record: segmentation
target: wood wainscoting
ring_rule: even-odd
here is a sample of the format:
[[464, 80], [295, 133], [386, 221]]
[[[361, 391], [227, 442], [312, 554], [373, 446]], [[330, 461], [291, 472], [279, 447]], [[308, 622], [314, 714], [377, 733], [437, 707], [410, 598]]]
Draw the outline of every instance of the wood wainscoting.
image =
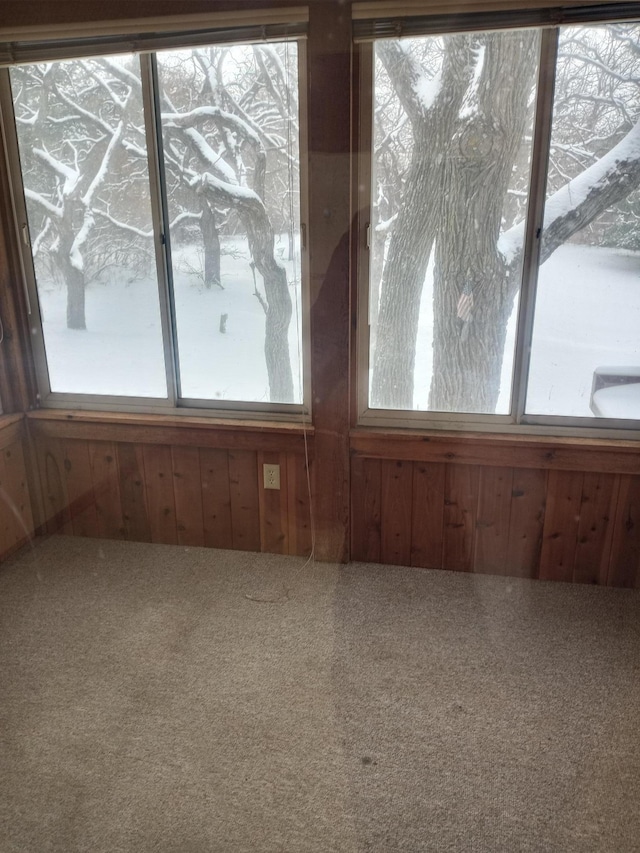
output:
[[34, 520], [31, 502], [26, 454], [23, 445], [23, 415], [0, 416], [0, 561], [5, 559], [29, 541], [34, 536]]
[[[45, 412], [28, 416], [29, 427], [37, 458], [44, 501], [47, 531], [75, 535], [308, 556], [311, 550], [311, 531], [304, 431], [288, 424], [213, 423], [203, 418], [173, 419], [160, 416], [98, 415], [86, 413]], [[276, 491], [262, 488], [262, 463], [280, 464], [281, 489]], [[306, 447], [312, 453], [312, 436], [307, 436]]]
[[352, 559], [429, 568], [640, 588], [640, 453], [635, 443], [495, 436], [391, 434], [353, 431], [351, 439], [352, 455]]

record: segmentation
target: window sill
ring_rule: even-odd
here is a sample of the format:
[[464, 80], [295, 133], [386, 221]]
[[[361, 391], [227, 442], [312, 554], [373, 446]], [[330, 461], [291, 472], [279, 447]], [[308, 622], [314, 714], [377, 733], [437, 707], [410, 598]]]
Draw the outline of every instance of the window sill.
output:
[[215, 419], [195, 416], [181, 417], [170, 415], [103, 412], [55, 409], [29, 412], [26, 417], [32, 432], [50, 437], [102, 441], [115, 441], [139, 444], [162, 444], [216, 448], [295, 452], [305, 453], [305, 436], [311, 449], [314, 427], [288, 422], [229, 419]]
[[635, 474], [640, 474], [640, 443], [636, 441], [617, 439], [497, 434], [477, 432], [456, 432], [389, 429], [384, 430], [360, 427], [350, 430], [351, 453], [356, 456], [372, 458], [481, 465]]

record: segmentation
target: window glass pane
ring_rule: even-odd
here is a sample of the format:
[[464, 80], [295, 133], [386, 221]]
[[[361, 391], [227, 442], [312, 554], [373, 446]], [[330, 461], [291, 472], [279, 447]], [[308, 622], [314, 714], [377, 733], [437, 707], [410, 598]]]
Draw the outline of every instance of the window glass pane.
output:
[[297, 46], [288, 43], [214, 47], [158, 53], [167, 195], [169, 209], [181, 397], [256, 402], [301, 403], [301, 292]]
[[58, 392], [154, 397], [166, 397], [167, 393], [155, 261], [139, 63], [133, 55], [26, 65], [10, 69], [23, 179], [51, 390]]
[[526, 410], [532, 414], [640, 418], [640, 193], [636, 188], [640, 180], [640, 26], [636, 24], [612, 24], [601, 26], [563, 28], [560, 37], [545, 215]]
[[510, 406], [516, 305], [520, 288], [524, 220], [528, 191], [539, 42], [539, 32], [529, 30], [377, 41], [375, 48], [373, 185], [370, 266], [370, 405], [375, 408], [481, 413], [508, 413]]

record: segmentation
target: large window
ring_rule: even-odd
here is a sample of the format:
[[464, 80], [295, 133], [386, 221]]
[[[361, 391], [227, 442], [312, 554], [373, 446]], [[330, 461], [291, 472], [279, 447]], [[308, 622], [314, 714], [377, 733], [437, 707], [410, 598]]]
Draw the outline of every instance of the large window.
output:
[[375, 38], [363, 46], [363, 130], [370, 138], [371, 157], [362, 157], [370, 220], [363, 267], [359, 400], [362, 423], [477, 425], [636, 426], [640, 413], [640, 25], [633, 22], [559, 27], [468, 31], [446, 35], [415, 35], [404, 38]]
[[139, 54], [93, 55], [83, 58], [25, 63], [11, 67], [5, 79], [5, 111], [14, 113], [14, 176], [22, 182], [16, 201], [33, 296], [34, 338], [42, 395], [49, 404], [120, 405], [131, 408], [212, 407], [216, 409], [295, 412], [304, 404], [302, 327], [306, 300], [302, 281], [299, 44], [295, 41], [229, 42]]

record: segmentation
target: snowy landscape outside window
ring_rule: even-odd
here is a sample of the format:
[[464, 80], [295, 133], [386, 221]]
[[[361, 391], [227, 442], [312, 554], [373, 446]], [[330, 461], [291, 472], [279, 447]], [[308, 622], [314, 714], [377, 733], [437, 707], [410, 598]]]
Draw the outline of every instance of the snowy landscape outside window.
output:
[[[372, 99], [371, 218], [368, 260], [368, 360], [366, 411], [449, 413], [468, 422], [499, 416], [500, 423], [535, 422], [536, 417], [594, 418], [601, 415], [592, 401], [595, 378], [601, 368], [616, 367], [624, 384], [640, 383], [640, 25], [626, 23], [561, 27], [558, 37], [551, 140], [539, 137], [534, 149], [542, 30], [528, 29], [375, 40], [372, 49]], [[546, 208], [539, 238], [539, 274], [531, 343], [518, 324], [533, 160], [536, 156], [548, 171]], [[634, 402], [611, 417], [640, 419], [640, 386]], [[518, 351], [530, 371], [516, 371]], [[527, 288], [535, 285], [535, 263]]]
[[149, 404], [254, 408], [303, 404], [302, 330], [303, 318], [300, 205], [298, 46], [288, 42], [198, 47], [146, 55], [105, 56], [19, 65], [9, 72], [42, 336], [48, 393], [66, 395], [105, 396]]

